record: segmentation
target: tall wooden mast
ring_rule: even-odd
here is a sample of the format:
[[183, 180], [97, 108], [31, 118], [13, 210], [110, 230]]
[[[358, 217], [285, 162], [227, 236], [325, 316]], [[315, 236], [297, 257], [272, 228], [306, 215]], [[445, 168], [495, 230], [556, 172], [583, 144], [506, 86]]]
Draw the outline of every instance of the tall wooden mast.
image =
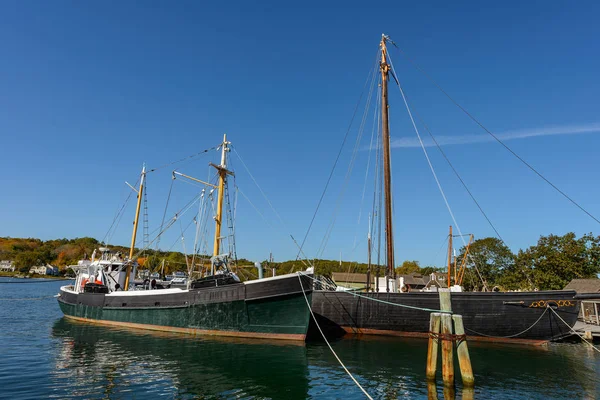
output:
[[222, 154], [221, 155], [221, 164], [217, 166], [217, 165], [211, 163], [211, 165], [217, 169], [219, 176], [217, 207], [215, 221], [215, 232], [213, 252], [213, 256], [218, 256], [220, 251], [221, 232], [222, 220], [222, 212], [224, 193], [224, 189], [226, 182], [226, 176], [232, 173], [226, 169], [227, 165], [227, 159], [226, 155], [229, 150], [228, 145], [231, 143], [227, 141], [225, 133], [221, 147]]
[[129, 261], [127, 264], [125, 281], [123, 290], [127, 291], [129, 287], [130, 276], [132, 263], [134, 262], [132, 258], [133, 258], [138, 227], [139, 217], [140, 212], [143, 193], [145, 178], [145, 164], [142, 170], [139, 189], [137, 191], [137, 204], [131, 243], [129, 257]]
[[[381, 107], [382, 129], [383, 151], [384, 184], [385, 198], [386, 242], [387, 266], [387, 277], [393, 277], [395, 273], [393, 234], [392, 223], [392, 204], [391, 181], [390, 146], [388, 106], [388, 83], [389, 65], [387, 62], [387, 51], [386, 44], [387, 36], [382, 35], [381, 44], [381, 60], [380, 64], [381, 76]], [[389, 285], [387, 290], [389, 291]]]

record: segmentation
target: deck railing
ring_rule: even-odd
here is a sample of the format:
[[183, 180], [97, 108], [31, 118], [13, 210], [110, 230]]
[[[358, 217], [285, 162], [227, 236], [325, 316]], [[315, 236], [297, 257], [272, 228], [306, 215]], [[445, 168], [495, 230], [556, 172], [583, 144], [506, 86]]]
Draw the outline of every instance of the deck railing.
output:
[[590, 324], [599, 325], [600, 327], [600, 318], [598, 312], [600, 308], [600, 300], [581, 300], [581, 308], [580, 315], [579, 319], [586, 323]]

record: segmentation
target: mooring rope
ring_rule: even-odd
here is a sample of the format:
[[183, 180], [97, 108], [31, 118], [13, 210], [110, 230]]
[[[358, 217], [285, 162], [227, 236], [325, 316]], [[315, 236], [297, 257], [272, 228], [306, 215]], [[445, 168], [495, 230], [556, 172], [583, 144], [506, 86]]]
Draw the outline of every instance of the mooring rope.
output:
[[589, 345], [596, 351], [600, 353], [600, 349], [599, 349], [587, 340], [570, 326], [556, 311], [549, 306], [547, 306], [547, 310], [549, 308], [570, 330], [572, 332], [579, 336], [583, 341]]
[[531, 329], [540, 322], [542, 318], [546, 313], [548, 309], [547, 307], [542, 314], [540, 316], [531, 326], [524, 330], [518, 333], [513, 335], [503, 336], [497, 336], [484, 334], [465, 327], [465, 330], [481, 336], [493, 338], [511, 338], [519, 336], [523, 334]]
[[[390, 305], [423, 311], [448, 314], [453, 314], [453, 311], [447, 311], [427, 308], [414, 306], [398, 303], [394, 303], [366, 296], [364, 296], [352, 291], [344, 291], [344, 293], [348, 293], [354, 296], [381, 303]], [[331, 288], [334, 287], [326, 282], [320, 281], [303, 272], [297, 272], [313, 280]]]
[[[326, 337], [317, 321], [306, 295], [300, 275], [303, 273], [297, 271], [297, 274], [304, 297], [308, 308], [315, 323], [328, 347], [337, 360], [357, 386], [358, 386], [368, 399], [373, 400], [373, 399], [354, 377], [340, 359], [333, 349]], [[309, 276], [304, 274], [302, 275]]]

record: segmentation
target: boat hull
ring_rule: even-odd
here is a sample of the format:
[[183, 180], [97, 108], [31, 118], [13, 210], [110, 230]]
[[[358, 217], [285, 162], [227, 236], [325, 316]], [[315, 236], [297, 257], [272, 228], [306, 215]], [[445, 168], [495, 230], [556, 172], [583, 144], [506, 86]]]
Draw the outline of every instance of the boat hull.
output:
[[[551, 311], [546, 309], [546, 303], [571, 327], [575, 324], [579, 311], [580, 303], [574, 299], [575, 291], [542, 291], [538, 292], [460, 292], [452, 293], [452, 311], [463, 316], [463, 320], [466, 332], [470, 340], [518, 342], [536, 344], [563, 338], [570, 335], [571, 329]], [[357, 296], [347, 292], [325, 291], [318, 290], [313, 292], [313, 309], [322, 325], [326, 326], [330, 332], [343, 332], [361, 334], [428, 337], [431, 311], [402, 307], [397, 304], [413, 307], [440, 310], [439, 294], [434, 292], [384, 293], [361, 293]]]
[[295, 275], [286, 278], [273, 280], [266, 279], [248, 284], [241, 283], [218, 287], [186, 290], [152, 290], [137, 292], [117, 292], [109, 294], [93, 293], [74, 293], [67, 287], [62, 287], [58, 300], [61, 309], [66, 317], [77, 320], [116, 326], [202, 335], [211, 335], [292, 340], [305, 340], [310, 314], [306, 302], [311, 300], [310, 282], [303, 276], [301, 280]]

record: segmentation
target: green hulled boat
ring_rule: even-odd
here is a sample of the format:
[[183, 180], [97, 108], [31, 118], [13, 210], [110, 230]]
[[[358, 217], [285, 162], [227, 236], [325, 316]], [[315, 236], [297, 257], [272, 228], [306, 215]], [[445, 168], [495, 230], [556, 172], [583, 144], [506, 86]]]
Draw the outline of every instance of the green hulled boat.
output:
[[156, 284], [136, 286], [134, 281], [137, 265], [134, 261], [134, 247], [144, 182], [145, 170], [142, 170], [131, 250], [128, 259], [105, 248], [100, 248], [101, 256], [97, 259], [82, 261], [75, 267], [77, 274], [75, 284], [61, 287], [58, 302], [65, 316], [72, 319], [117, 326], [194, 334], [299, 340], [305, 340], [309, 323], [312, 292], [310, 277], [302, 274], [291, 274], [242, 282], [229, 266], [230, 260], [228, 254], [219, 254], [221, 238], [220, 233], [224, 192], [228, 176], [232, 173], [225, 168], [230, 143], [224, 138], [221, 148], [221, 165], [212, 165], [217, 169], [219, 180], [218, 185], [205, 184], [218, 189], [214, 250], [209, 273], [191, 282], [184, 288], [163, 288]]

